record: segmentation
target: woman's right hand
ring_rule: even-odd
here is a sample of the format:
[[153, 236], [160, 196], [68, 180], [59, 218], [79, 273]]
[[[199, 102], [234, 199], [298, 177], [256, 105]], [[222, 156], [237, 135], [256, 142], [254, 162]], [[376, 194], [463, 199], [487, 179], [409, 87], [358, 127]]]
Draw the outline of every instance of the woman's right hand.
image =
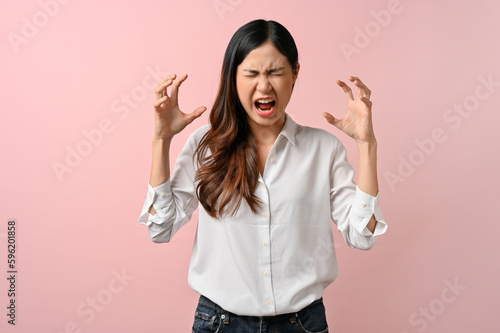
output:
[[[161, 81], [155, 91], [156, 95], [156, 100], [154, 104], [155, 114], [155, 130], [154, 139], [171, 140], [174, 136], [180, 132], [195, 119], [199, 117], [207, 108], [203, 106], [199, 107], [189, 114], [182, 112], [179, 107], [178, 100], [178, 92], [181, 85], [187, 78], [187, 74], [184, 75], [176, 79], [176, 74], [167, 76], [163, 81]], [[166, 89], [170, 86], [172, 86], [169, 97]]]

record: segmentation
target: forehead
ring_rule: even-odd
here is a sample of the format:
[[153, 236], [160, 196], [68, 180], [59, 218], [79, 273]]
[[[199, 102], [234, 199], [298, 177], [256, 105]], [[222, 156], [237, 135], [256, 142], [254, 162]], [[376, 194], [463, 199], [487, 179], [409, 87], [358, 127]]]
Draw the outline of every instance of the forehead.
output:
[[269, 41], [267, 42], [248, 53], [241, 64], [237, 67], [247, 68], [262, 69], [275, 67], [278, 66], [282, 67], [289, 63], [287, 58]]

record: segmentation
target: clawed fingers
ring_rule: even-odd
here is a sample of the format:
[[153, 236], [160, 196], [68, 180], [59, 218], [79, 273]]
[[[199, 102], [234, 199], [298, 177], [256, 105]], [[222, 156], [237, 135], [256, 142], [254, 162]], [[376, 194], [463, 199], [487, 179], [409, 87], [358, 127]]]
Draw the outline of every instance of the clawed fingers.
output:
[[197, 118], [202, 114], [208, 109], [204, 106], [201, 106], [196, 109], [190, 114], [186, 115], [186, 120], [187, 118], [188, 123], [190, 123]]
[[164, 96], [158, 99], [154, 102], [154, 108], [157, 110], [159, 110], [160, 105], [165, 102], [168, 98], [168, 96]]
[[362, 97], [360, 98], [363, 103], [368, 107], [371, 108], [372, 104], [372, 102], [366, 97]]
[[164, 98], [162, 97], [167, 97], [168, 99], [167, 91], [167, 87], [171, 85], [176, 76], [177, 75], [173, 74], [166, 77], [165, 78], [165, 79], [160, 82], [158, 86], [155, 90], [155, 94], [157, 99]]
[[182, 83], [187, 79], [188, 75], [186, 73], [178, 78], [173, 83], [171, 91], [171, 97], [175, 100], [177, 100], [178, 94], [178, 90]]
[[349, 101], [354, 99], [351, 88], [344, 82], [340, 80], [336, 80], [337, 84], [343, 89], [346, 94], [347, 100]]
[[342, 125], [341, 126], [342, 120], [340, 119], [338, 119], [329, 113], [327, 112], [322, 113], [323, 116], [327, 121], [329, 123], [340, 129], [341, 129]]
[[359, 88], [358, 93], [358, 98], [365, 97], [370, 100], [371, 92], [368, 88], [358, 77], [350, 76], [349, 79]]
[[167, 76], [158, 84], [161, 85], [167, 81], [170, 80], [174, 80], [176, 78], [176, 74], [172, 74]]
[[[350, 75], [349, 80], [354, 83], [355, 86], [358, 87], [358, 96], [356, 97], [360, 98], [364, 97], [369, 100], [371, 95], [371, 91], [368, 88], [358, 77], [351, 76]], [[340, 80], [337, 80], [337, 84], [343, 89], [346, 94], [348, 101], [354, 100], [354, 97], [351, 88], [344, 82]]]
[[333, 124], [335, 120], [335, 116], [334, 118], [330, 113], [325, 112], [323, 113], [322, 114], [330, 124]]

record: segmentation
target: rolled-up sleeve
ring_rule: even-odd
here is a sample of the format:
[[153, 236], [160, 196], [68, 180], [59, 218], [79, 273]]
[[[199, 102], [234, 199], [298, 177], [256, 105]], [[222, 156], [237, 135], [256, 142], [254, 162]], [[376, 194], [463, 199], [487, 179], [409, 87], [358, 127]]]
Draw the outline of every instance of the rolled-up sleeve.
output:
[[[331, 202], [332, 218], [337, 225], [338, 229], [342, 233], [346, 243], [349, 247], [364, 250], [370, 249], [374, 246], [377, 236], [385, 233], [387, 229], [387, 225], [382, 214], [379, 202], [379, 193], [374, 197], [362, 191], [353, 181], [354, 171], [351, 165], [348, 163], [346, 151], [343, 145], [338, 140], [335, 154], [332, 159], [331, 184], [332, 184], [331, 197]], [[373, 215], [377, 221], [373, 234], [367, 227], [367, 226]]]
[[[171, 204], [172, 200], [172, 196], [170, 184], [170, 179], [164, 183], [154, 188], [148, 183], [147, 196], [143, 206], [139, 220], [139, 223], [149, 226], [153, 223], [157, 224], [161, 224], [165, 219], [165, 212]], [[149, 213], [150, 206], [153, 206], [157, 213], [158, 214], [153, 215]]]
[[[351, 206], [350, 217], [351, 224], [356, 231], [363, 236], [373, 238], [386, 232], [387, 226], [382, 214], [379, 204], [379, 196], [374, 197], [362, 191], [356, 185], [356, 192]], [[377, 221], [375, 229], [373, 233], [366, 227], [373, 215]]]
[[[139, 219], [139, 223], [147, 226], [151, 240], [156, 243], [168, 243], [181, 227], [190, 221], [192, 215], [198, 205], [198, 201], [195, 192], [195, 159], [193, 158], [200, 135], [200, 129], [189, 137], [183, 149], [177, 158], [172, 176], [166, 182], [155, 187], [148, 184], [147, 195]], [[157, 213], [153, 216], [149, 211], [152, 205]]]

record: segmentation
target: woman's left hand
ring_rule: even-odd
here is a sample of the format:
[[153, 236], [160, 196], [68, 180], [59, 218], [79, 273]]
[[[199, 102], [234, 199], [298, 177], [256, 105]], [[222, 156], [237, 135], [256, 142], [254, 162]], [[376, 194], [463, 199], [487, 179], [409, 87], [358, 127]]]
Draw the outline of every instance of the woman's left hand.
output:
[[349, 76], [349, 80], [353, 82], [356, 87], [358, 87], [358, 93], [356, 98], [354, 98], [350, 87], [345, 83], [343, 81], [337, 80], [337, 84], [344, 90], [347, 98], [348, 109], [346, 115], [341, 119], [337, 119], [329, 113], [323, 113], [323, 115], [329, 123], [335, 126], [342, 131], [356, 140], [357, 144], [368, 144], [376, 142], [372, 124], [372, 111], [371, 113], [372, 102], [369, 100], [371, 92], [361, 81], [358, 77]]

